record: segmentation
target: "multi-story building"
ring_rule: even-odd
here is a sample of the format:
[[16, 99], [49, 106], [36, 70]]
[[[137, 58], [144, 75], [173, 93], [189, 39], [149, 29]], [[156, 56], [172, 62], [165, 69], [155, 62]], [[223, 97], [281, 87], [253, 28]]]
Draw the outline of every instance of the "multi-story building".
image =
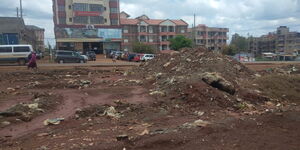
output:
[[283, 53], [287, 54], [300, 53], [300, 33], [298, 32], [290, 32], [288, 27], [284, 26], [281, 26], [277, 28], [276, 46], [277, 53]]
[[45, 30], [42, 28], [36, 27], [38, 26], [30, 25], [26, 25], [26, 35], [29, 35], [27, 36], [26, 37], [26, 41], [28, 41], [33, 47], [33, 49], [43, 51], [45, 50], [44, 38], [44, 34]]
[[227, 34], [229, 31], [229, 29], [227, 28], [221, 28], [209, 27], [205, 25], [199, 25], [197, 26], [189, 29], [189, 36], [192, 40], [193, 38], [196, 45], [196, 46], [205, 47], [210, 50], [221, 50], [225, 45], [226, 47], [227, 41], [228, 39]]
[[31, 25], [25, 25], [23, 18], [19, 17], [0, 17], [0, 45], [22, 44], [28, 44], [32, 45], [34, 50], [44, 50], [44, 29]]
[[122, 49], [126, 50], [131, 51], [135, 42], [140, 42], [151, 46], [156, 50], [170, 50], [170, 44], [169, 39], [170, 39], [178, 35], [182, 35], [187, 36], [187, 31], [188, 25], [185, 21], [181, 20], [159, 19], [150, 19], [147, 15], [143, 15], [134, 19], [130, 19], [128, 14], [122, 11], [121, 16], [121, 23], [123, 30], [123, 36]]
[[23, 19], [18, 17], [0, 17], [0, 45], [17, 44], [26, 44], [25, 37], [25, 24]]
[[276, 32], [269, 33], [268, 35], [263, 35], [260, 37], [253, 37], [249, 38], [249, 50], [257, 56], [262, 54], [263, 53], [274, 53], [286, 55], [292, 55], [290, 54], [300, 53], [300, 33], [298, 32], [290, 32], [288, 27], [284, 26], [279, 26], [281, 27], [278, 27]]
[[53, 8], [54, 16], [53, 18], [55, 26], [55, 34], [57, 47], [58, 49], [73, 50], [85, 51], [86, 50], [95, 50], [100, 53], [107, 49], [120, 49], [122, 38], [122, 30], [120, 25], [119, 0], [53, 0]]

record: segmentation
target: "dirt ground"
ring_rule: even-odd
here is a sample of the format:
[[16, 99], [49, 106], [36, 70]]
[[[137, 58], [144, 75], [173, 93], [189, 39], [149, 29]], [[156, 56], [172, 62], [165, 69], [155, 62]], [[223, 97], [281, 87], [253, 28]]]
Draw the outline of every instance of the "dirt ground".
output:
[[[275, 72], [263, 72], [268, 68], [274, 67], [274, 65], [258, 66], [249, 67], [258, 73], [264, 78], [273, 78], [282, 80], [281, 84], [290, 83], [285, 89], [275, 88], [279, 91], [293, 89], [294, 91], [286, 95], [275, 95], [272, 101], [265, 101], [253, 104], [244, 103], [234, 107], [226, 104], [210, 105], [206, 104], [198, 105], [170, 96], [160, 96], [149, 94], [154, 86], [141, 77], [127, 75], [129, 68], [66, 67], [62, 68], [41, 68], [36, 72], [23, 69], [17, 70], [6, 68], [0, 69], [0, 150], [61, 150], [65, 149], [92, 150], [202, 150], [283, 150], [299, 150], [300, 144], [300, 110], [299, 87], [292, 87], [300, 84], [299, 74], [293, 75], [292, 79], [288, 78], [292, 75], [286, 75], [289, 80], [284, 79]], [[214, 88], [208, 88], [203, 83], [193, 84], [196, 88], [183, 92], [190, 93], [200, 93], [205, 89], [209, 93], [216, 93]], [[266, 81], [259, 90], [271, 96], [274, 91], [271, 86], [278, 86]], [[62, 118], [64, 120], [55, 125], [45, 125], [44, 121], [48, 119], [55, 119]], [[260, 77], [246, 82], [252, 87], [262, 82]], [[204, 97], [206, 101], [212, 101], [224, 95], [209, 95], [213, 98]], [[261, 97], [251, 97], [254, 101]]]

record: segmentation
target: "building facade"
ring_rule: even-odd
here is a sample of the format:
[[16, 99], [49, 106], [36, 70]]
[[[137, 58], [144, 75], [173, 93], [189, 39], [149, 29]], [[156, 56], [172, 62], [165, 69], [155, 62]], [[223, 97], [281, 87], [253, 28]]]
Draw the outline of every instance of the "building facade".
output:
[[185, 21], [181, 20], [159, 19], [150, 19], [147, 15], [143, 15], [134, 19], [130, 19], [128, 14], [124, 12], [121, 13], [122, 18], [121, 19], [121, 23], [123, 30], [123, 34], [122, 49], [125, 50], [132, 51], [134, 43], [139, 42], [152, 46], [153, 49], [157, 51], [164, 50], [170, 50], [170, 44], [169, 39], [170, 39], [178, 35], [182, 35], [187, 36], [187, 31], [188, 25]]
[[283, 55], [287, 55], [300, 54], [300, 33], [298, 32], [290, 32], [289, 28], [285, 26], [281, 26], [279, 27], [278, 27], [276, 32], [269, 33], [268, 35], [263, 35], [260, 37], [250, 37], [249, 40], [249, 51], [253, 53], [257, 56], [262, 55], [262, 53], [274, 53]]
[[45, 50], [44, 39], [44, 34], [45, 30], [42, 28], [36, 27], [38, 26], [30, 25], [26, 25], [26, 35], [25, 40], [32, 45], [33, 49], [43, 51]]
[[227, 28], [221, 28], [209, 27], [205, 25], [198, 25], [197, 27], [189, 29], [189, 37], [194, 40], [195, 45], [200, 47], [204, 47], [208, 49], [209, 50], [220, 50], [225, 46], [226, 46], [228, 38], [227, 33], [228, 35], [229, 29]]
[[23, 19], [18, 17], [0, 17], [0, 45], [20, 44], [27, 44], [27, 42], [25, 40], [25, 24]]
[[22, 18], [18, 17], [0, 17], [0, 45], [4, 45], [23, 44], [28, 44], [32, 45], [34, 50], [41, 50], [41, 51], [45, 49], [44, 44], [44, 32], [45, 30], [36, 26], [30, 25], [25, 25], [24, 21]]
[[53, 0], [53, 10], [54, 14], [53, 18], [55, 26], [55, 35], [56, 39], [57, 49], [85, 51], [90, 50], [95, 50], [101, 54], [105, 49], [120, 49], [122, 38], [122, 30], [120, 25], [119, 0]]

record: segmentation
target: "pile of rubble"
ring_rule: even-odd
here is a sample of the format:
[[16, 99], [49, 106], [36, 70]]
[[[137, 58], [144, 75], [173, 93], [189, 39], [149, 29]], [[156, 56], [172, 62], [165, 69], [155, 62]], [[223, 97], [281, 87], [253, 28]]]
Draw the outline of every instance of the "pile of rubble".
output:
[[182, 100], [193, 103], [195, 106], [200, 105], [204, 106], [211, 105], [225, 107], [232, 107], [239, 103], [243, 102], [244, 96], [250, 93], [255, 95], [258, 93], [254, 93], [250, 90], [245, 92], [242, 85], [245, 81], [255, 78], [255, 73], [247, 68], [242, 64], [227, 56], [200, 48], [196, 49], [187, 48], [182, 50], [178, 53], [168, 54], [162, 54], [153, 60], [145, 63], [127, 74], [144, 78], [144, 85], [150, 88], [150, 95], [161, 97], [167, 97], [174, 100]]

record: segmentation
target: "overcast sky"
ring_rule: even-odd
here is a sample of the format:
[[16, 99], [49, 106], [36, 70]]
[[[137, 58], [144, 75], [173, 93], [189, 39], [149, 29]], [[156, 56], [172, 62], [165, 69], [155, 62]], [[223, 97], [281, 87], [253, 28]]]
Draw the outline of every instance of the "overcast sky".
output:
[[[193, 14], [197, 14], [196, 24], [204, 24], [215, 27], [226, 27], [230, 29], [230, 35], [237, 33], [245, 36], [250, 35], [259, 36], [276, 30], [277, 27], [283, 25], [289, 26], [292, 31], [300, 31], [300, 0], [120, 0], [121, 4], [121, 11], [125, 11], [132, 16], [132, 18], [145, 14], [154, 19], [183, 19], [191, 25], [193, 24]], [[23, 0], [24, 13], [25, 23], [39, 26], [46, 29], [45, 35], [46, 41], [48, 40], [52, 43], [54, 36], [53, 32], [52, 7], [52, 0]], [[0, 0], [0, 16], [16, 16], [16, 7], [19, 7], [19, 0]]]

